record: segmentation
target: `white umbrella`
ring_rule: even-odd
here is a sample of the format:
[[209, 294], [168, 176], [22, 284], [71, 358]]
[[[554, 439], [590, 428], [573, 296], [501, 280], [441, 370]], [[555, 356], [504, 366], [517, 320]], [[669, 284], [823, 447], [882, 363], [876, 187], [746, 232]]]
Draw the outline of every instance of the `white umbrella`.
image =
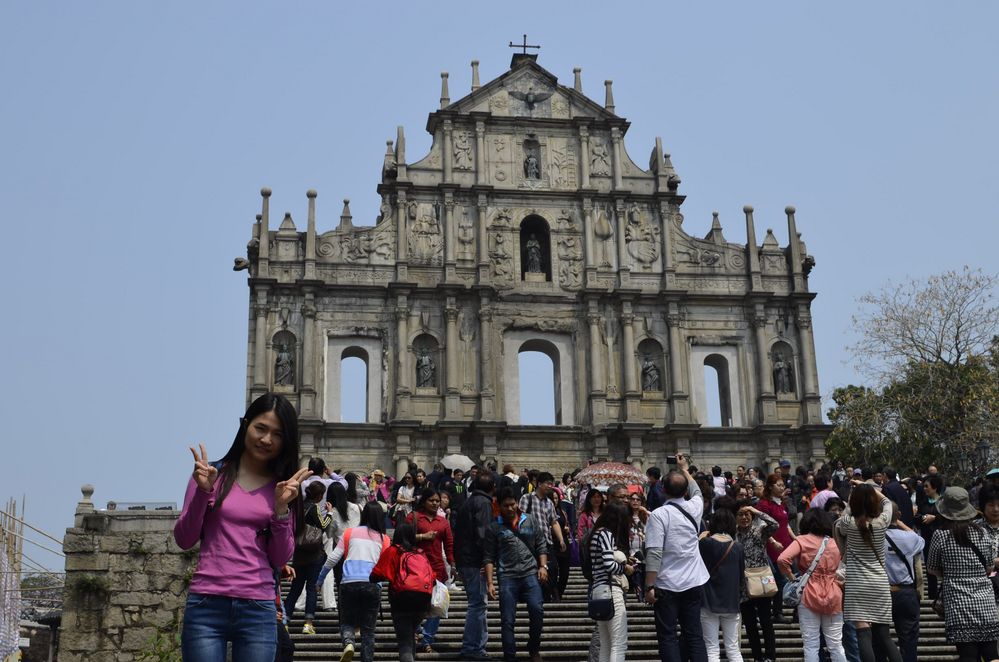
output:
[[452, 470], [459, 469], [467, 473], [475, 463], [475, 462], [465, 455], [459, 454], [452, 454], [446, 456], [441, 459], [441, 464], [446, 468]]

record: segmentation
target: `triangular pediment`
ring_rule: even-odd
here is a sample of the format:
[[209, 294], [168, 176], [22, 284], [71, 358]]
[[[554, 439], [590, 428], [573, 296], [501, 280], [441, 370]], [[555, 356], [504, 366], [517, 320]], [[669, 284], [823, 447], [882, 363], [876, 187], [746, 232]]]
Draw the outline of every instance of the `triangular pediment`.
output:
[[560, 85], [556, 76], [533, 61], [526, 61], [446, 107], [444, 110], [461, 114], [476, 112], [488, 112], [497, 116], [526, 117], [548, 119], [569, 119], [575, 117], [590, 117], [596, 119], [621, 119], [583, 94], [570, 87]]

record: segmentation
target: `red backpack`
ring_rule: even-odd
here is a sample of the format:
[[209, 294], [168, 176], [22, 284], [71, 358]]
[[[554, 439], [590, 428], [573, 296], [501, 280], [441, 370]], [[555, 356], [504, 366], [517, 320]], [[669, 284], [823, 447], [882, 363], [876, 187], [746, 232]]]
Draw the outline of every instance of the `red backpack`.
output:
[[398, 568], [389, 585], [390, 591], [395, 593], [406, 592], [424, 593], [430, 595], [435, 584], [436, 576], [426, 555], [419, 551], [410, 551], [400, 553]]

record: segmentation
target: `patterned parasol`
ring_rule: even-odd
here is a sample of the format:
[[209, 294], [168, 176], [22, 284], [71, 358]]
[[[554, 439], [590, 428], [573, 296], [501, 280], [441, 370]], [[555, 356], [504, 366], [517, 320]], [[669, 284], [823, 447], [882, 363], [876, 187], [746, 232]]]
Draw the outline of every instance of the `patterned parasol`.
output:
[[581, 470], [576, 477], [576, 481], [594, 486], [610, 485], [616, 483], [623, 483], [627, 485], [641, 485], [647, 483], [647, 478], [643, 472], [630, 464], [611, 462], [601, 462], [589, 466]]

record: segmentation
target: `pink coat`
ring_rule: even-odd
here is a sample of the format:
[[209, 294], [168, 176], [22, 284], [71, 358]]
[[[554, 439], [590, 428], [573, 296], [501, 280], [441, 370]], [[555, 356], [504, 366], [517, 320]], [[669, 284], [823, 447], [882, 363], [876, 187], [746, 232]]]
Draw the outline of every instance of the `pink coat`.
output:
[[[802, 595], [802, 603], [811, 611], [820, 614], [832, 615], [843, 612], [843, 595], [842, 588], [835, 575], [841, 559], [839, 548], [830, 536], [822, 556], [807, 584]], [[807, 572], [821, 545], [823, 537], [812, 534], [800, 535], [786, 547], [776, 560], [779, 568], [783, 575], [792, 567], [792, 563], [796, 562], [800, 573]]]

